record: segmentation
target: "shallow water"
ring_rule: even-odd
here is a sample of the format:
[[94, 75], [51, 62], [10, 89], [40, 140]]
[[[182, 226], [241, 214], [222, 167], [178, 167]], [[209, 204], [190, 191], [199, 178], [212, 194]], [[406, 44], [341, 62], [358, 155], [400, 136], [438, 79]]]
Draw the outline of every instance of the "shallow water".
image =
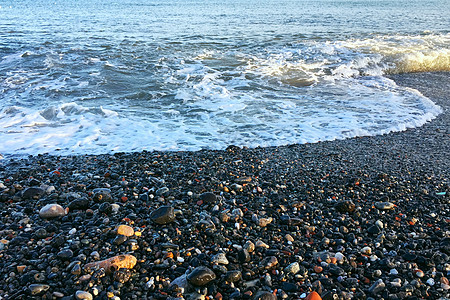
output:
[[133, 1], [113, 3], [98, 1], [67, 1], [50, 3], [46, 1], [3, 1], [0, 11], [0, 154], [73, 153], [103, 153], [112, 151], [221, 149], [231, 144], [251, 147], [311, 142], [385, 133], [420, 126], [441, 112], [439, 107], [415, 90], [398, 86], [384, 75], [391, 74], [430, 71], [450, 71], [450, 20], [447, 15], [450, 7], [450, 1], [247, 1], [231, 0], [224, 3], [217, 1]]

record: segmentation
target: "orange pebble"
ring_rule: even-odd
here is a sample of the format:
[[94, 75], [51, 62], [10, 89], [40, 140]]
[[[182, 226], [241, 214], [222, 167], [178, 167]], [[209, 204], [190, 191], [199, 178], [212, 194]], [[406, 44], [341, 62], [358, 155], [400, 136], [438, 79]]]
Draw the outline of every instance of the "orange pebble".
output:
[[314, 271], [317, 273], [321, 273], [323, 270], [324, 269], [320, 266], [316, 266], [318, 265], [314, 266]]
[[314, 291], [310, 293], [305, 299], [306, 300], [322, 300], [322, 299], [318, 293]]

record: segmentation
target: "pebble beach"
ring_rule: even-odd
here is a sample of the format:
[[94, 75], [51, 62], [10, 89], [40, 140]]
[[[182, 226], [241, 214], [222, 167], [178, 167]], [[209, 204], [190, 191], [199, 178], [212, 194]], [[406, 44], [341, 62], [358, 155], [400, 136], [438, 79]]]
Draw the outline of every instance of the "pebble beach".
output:
[[195, 152], [149, 152], [70, 156], [41, 155], [24, 158], [6, 158], [0, 161], [0, 299], [305, 299], [313, 290], [324, 299], [448, 299], [450, 295], [450, 213], [449, 156], [450, 150], [449, 109], [450, 73], [395, 74], [391, 78], [398, 84], [416, 89], [443, 108], [443, 113], [422, 127], [384, 135], [288, 146], [249, 149], [230, 145], [226, 150], [203, 150]]

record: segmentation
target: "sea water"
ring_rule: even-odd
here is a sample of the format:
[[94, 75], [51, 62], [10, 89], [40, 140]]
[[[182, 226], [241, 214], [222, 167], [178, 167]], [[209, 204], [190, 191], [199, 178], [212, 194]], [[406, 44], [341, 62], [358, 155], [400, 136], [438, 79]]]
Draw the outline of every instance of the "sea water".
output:
[[337, 0], [226, 0], [124, 0], [108, 1], [88, 0], [4, 1], [0, 1], [0, 154], [95, 154], [122, 151], [223, 149], [231, 144], [252, 147], [305, 143], [387, 133], [420, 126], [436, 117], [441, 111], [440, 107], [414, 89], [397, 86], [386, 74], [435, 71], [450, 71], [450, 0]]

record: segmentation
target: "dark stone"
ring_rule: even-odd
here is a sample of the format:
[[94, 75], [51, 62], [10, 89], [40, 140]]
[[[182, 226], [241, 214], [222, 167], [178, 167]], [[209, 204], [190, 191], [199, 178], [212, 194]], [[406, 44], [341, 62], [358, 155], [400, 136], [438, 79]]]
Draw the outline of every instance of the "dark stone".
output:
[[23, 199], [39, 199], [45, 192], [42, 188], [36, 187], [29, 187], [23, 191], [22, 196]]
[[104, 202], [106, 203], [103, 203], [99, 206], [98, 211], [101, 213], [105, 213], [103, 214], [109, 215], [112, 211], [112, 205], [110, 203]]
[[154, 222], [162, 225], [170, 223], [174, 221], [175, 217], [174, 208], [170, 206], [163, 206], [153, 211], [150, 215], [150, 219]]
[[111, 190], [106, 188], [96, 188], [98, 189], [94, 189], [93, 192], [94, 196], [93, 197], [94, 201], [99, 202], [112, 202]]
[[237, 270], [234, 270], [226, 272], [224, 276], [224, 280], [228, 282], [236, 282], [242, 279], [242, 275], [241, 271]]
[[245, 248], [244, 250], [243, 248], [238, 251], [238, 258], [241, 263], [243, 263], [250, 262], [251, 258], [249, 253]]
[[260, 291], [258, 292], [257, 292], [254, 299], [257, 300], [276, 300], [277, 298], [276, 296], [269, 292], [265, 291]]
[[79, 198], [72, 201], [68, 204], [68, 206], [70, 210], [83, 209], [87, 209], [89, 206], [89, 199], [82, 197], [84, 198]]
[[127, 237], [123, 235], [119, 235], [113, 240], [113, 244], [117, 245], [121, 245], [122, 244], [126, 241], [127, 241]]
[[66, 249], [62, 250], [57, 254], [58, 258], [62, 259], [63, 260], [70, 260], [73, 256], [73, 251], [69, 249]]
[[355, 211], [356, 207], [354, 203], [350, 200], [346, 200], [344, 201], [339, 201], [335, 206], [337, 211], [338, 210], [340, 212], [345, 213], [349, 212], [350, 213]]
[[378, 226], [374, 224], [375, 225], [370, 226], [367, 230], [367, 232], [373, 235], [377, 235], [377, 234], [381, 233], [381, 228]]
[[283, 282], [281, 286], [282, 290], [284, 290], [286, 292], [296, 292], [298, 289], [298, 285], [291, 283], [287, 282]]
[[41, 227], [42, 228], [37, 229], [34, 233], [34, 237], [37, 239], [43, 239], [47, 237], [48, 235], [48, 233], [46, 229]]
[[198, 267], [193, 270], [192, 272], [187, 275], [187, 278], [188, 282], [195, 286], [204, 286], [208, 284], [210, 282], [216, 279], [216, 276], [214, 272], [208, 268], [201, 266], [203, 267]]
[[207, 204], [213, 204], [217, 202], [217, 197], [214, 193], [210, 192], [205, 192], [200, 195], [200, 200]]

